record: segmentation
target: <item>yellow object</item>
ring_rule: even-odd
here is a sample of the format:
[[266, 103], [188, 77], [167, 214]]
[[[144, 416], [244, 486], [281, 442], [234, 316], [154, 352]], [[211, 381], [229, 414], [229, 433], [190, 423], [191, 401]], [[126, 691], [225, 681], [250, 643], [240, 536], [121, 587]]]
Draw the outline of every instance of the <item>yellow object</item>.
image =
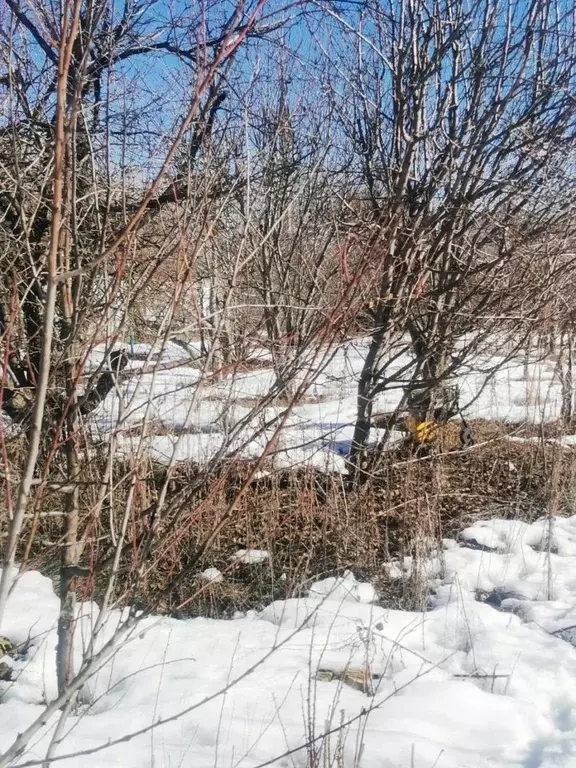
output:
[[10, 655], [14, 650], [14, 644], [7, 638], [3, 636], [0, 636], [0, 657], [6, 655]]
[[433, 420], [418, 421], [409, 415], [405, 420], [406, 426], [414, 441], [418, 444], [425, 444], [434, 442], [437, 438], [438, 434], [438, 424]]
[[16, 409], [20, 410], [26, 407], [30, 402], [30, 397], [29, 393], [21, 390], [16, 390], [12, 398], [11, 405], [13, 405]]

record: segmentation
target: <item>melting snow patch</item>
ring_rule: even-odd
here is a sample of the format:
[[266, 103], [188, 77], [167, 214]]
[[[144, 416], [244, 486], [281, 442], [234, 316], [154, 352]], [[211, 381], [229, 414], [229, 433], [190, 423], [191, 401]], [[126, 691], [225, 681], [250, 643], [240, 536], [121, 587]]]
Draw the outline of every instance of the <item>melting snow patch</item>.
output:
[[223, 575], [217, 568], [211, 567], [206, 569], [200, 574], [200, 578], [205, 581], [212, 583], [221, 583], [223, 580]]
[[249, 565], [262, 563], [269, 559], [269, 554], [266, 550], [250, 549], [240, 549], [230, 557], [231, 561]]

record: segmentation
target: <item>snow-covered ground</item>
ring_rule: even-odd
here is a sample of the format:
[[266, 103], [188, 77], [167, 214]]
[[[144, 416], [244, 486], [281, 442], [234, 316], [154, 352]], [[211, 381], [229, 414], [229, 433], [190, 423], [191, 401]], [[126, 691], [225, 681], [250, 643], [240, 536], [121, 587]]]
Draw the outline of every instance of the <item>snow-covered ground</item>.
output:
[[[168, 463], [173, 459], [205, 462], [223, 448], [246, 458], [257, 458], [274, 433], [285, 407], [276, 404], [261, 408], [257, 403], [273, 391], [275, 378], [272, 369], [263, 369], [227, 377], [216, 383], [201, 381], [200, 367], [182, 366], [135, 376], [123, 384], [121, 399], [112, 391], [94, 416], [93, 429], [102, 437], [116, 429], [120, 451], [135, 451], [141, 439], [131, 428], [147, 421], [151, 427], [145, 441], [146, 449], [155, 459]], [[357, 382], [367, 350], [367, 340], [356, 340], [342, 345], [335, 353], [326, 354], [328, 361], [310, 385], [305, 403], [291, 408], [270, 457], [278, 468], [306, 464], [330, 471], [343, 472], [352, 440], [357, 398]], [[476, 356], [473, 366], [464, 369], [458, 379], [465, 415], [477, 418], [497, 418], [508, 421], [536, 423], [557, 418], [560, 412], [561, 394], [555, 361], [519, 358], [507, 361], [495, 342], [494, 353]], [[375, 413], [393, 411], [402, 396], [401, 386], [395, 385], [376, 399]], [[173, 365], [186, 354], [179, 345], [170, 344], [160, 353], [152, 353], [149, 357]], [[389, 368], [387, 375], [406, 369], [410, 359], [400, 355]], [[375, 429], [370, 436], [376, 443], [385, 433]], [[143, 356], [151, 349], [141, 343], [136, 351]], [[103, 351], [96, 350], [91, 366], [100, 361]], [[391, 443], [401, 438], [400, 433], [393, 433]], [[141, 366], [142, 362], [132, 361], [131, 367]], [[488, 378], [487, 373], [497, 369], [496, 375]], [[326, 353], [318, 349], [318, 358]], [[199, 353], [193, 349], [191, 359]]]
[[[576, 538], [576, 517], [555, 520], [551, 532], [545, 520], [530, 524], [500, 520], [480, 522], [445, 545], [428, 566], [432, 595], [428, 612], [391, 611], [380, 606], [373, 586], [357, 582], [351, 574], [316, 583], [303, 598], [274, 602], [263, 610], [229, 620], [150, 618], [143, 621], [83, 691], [79, 708], [69, 719], [57, 755], [73, 755], [53, 766], [103, 768], [254, 768], [267, 765], [285, 768], [573, 768], [576, 764], [576, 630]], [[1, 682], [0, 748], [4, 751], [18, 734], [43, 712], [45, 702], [55, 695], [54, 648], [58, 602], [50, 582], [36, 572], [23, 574], [10, 600], [3, 632], [13, 642], [33, 641], [21, 660], [3, 659], [13, 667], [13, 682]], [[55, 713], [14, 765], [40, 764], [58, 717]], [[83, 604], [77, 638], [77, 662], [98, 610], [94, 604]], [[410, 570], [410, 561], [388, 568], [397, 575]], [[306, 740], [332, 732], [306, 750]], [[108, 624], [109, 633], [121, 617], [113, 615]]]
[[[304, 596], [279, 602], [230, 620], [145, 618], [118, 644], [111, 659], [87, 683], [59, 738], [54, 765], [66, 768], [364, 768], [576, 768], [576, 517], [528, 524], [507, 520], [478, 521], [418, 567], [418, 573], [429, 582], [431, 593], [426, 612], [387, 610], [372, 584], [360, 583], [350, 574], [312, 584]], [[92, 426], [101, 437], [115, 433], [119, 450], [135, 450], [140, 440], [136, 428], [147, 422], [154, 427], [144, 439], [146, 450], [164, 462], [176, 458], [206, 461], [225, 446], [246, 457], [259, 457], [275, 429], [266, 423], [283, 416], [282, 405], [257, 406], [275, 386], [271, 368], [205, 383], [195, 358], [188, 363], [131, 377], [122, 386], [121, 397], [112, 392], [95, 414]], [[12, 668], [12, 680], [0, 682], [0, 754], [35, 720], [44, 718], [45, 706], [56, 696], [55, 657], [58, 600], [50, 581], [33, 571], [22, 575], [11, 596], [1, 633], [25, 649], [20, 655], [0, 660]], [[331, 471], [342, 471], [352, 436], [358, 378], [368, 346], [361, 340], [342, 345], [311, 386], [305, 401], [288, 412], [272, 456], [277, 466], [308, 464]], [[539, 423], [559, 416], [561, 396], [555, 361], [518, 359], [505, 363], [497, 351], [477, 358], [458, 379], [467, 416]], [[54, 712], [11, 766], [42, 765], [60, 714]], [[74, 662], [79, 668], [98, 616], [98, 605], [85, 602], [79, 609]], [[203, 589], [225, 588], [227, 574], [208, 566], [197, 578]], [[242, 549], [233, 557], [247, 567], [267, 567], [268, 552]], [[381, 565], [390, 579], [409, 577], [415, 564], [410, 559]], [[393, 411], [402, 395], [399, 387], [379, 397], [376, 412]], [[124, 618], [112, 612], [95, 646], [101, 647]], [[169, 346], [155, 360], [172, 365], [182, 360], [181, 347]], [[131, 367], [138, 368], [151, 348], [141, 344]], [[393, 364], [399, 369], [409, 362], [401, 357]], [[564, 435], [562, 442], [573, 445], [575, 437]], [[486, 371], [499, 370], [487, 383]]]

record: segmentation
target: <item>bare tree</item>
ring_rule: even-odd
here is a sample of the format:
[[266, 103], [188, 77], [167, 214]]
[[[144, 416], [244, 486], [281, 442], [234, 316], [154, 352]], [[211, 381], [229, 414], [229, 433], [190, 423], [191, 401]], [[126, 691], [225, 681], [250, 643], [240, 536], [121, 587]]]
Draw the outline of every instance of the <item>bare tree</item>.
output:
[[[93, 377], [81, 391], [78, 384], [90, 349], [103, 328], [93, 304], [101, 293], [103, 317], [108, 316], [143, 225], [152, 213], [190, 197], [191, 190], [178, 175], [170, 178], [179, 146], [191, 130], [192, 162], [209, 132], [222, 99], [221, 84], [239, 48], [249, 36], [263, 33], [257, 22], [263, 3], [236, 5], [230, 17], [202, 15], [184, 25], [161, 26], [148, 7], [127, 3], [118, 19], [108, 3], [69, 2], [53, 14], [42, 6], [23, 7], [15, 0], [8, 3], [11, 23], [3, 32], [2, 52], [8, 109], [0, 140], [2, 167], [10, 183], [0, 192], [4, 259], [0, 332], [11, 386], [2, 386], [5, 410], [28, 428], [27, 452], [8, 530], [0, 592], [0, 617], [3, 612], [12, 576], [11, 572], [36, 472], [45, 480], [55, 460], [72, 488], [66, 495], [60, 580], [61, 614], [59, 624], [58, 665], [59, 690], [62, 695], [72, 679], [71, 653], [76, 582], [85, 533], [80, 532], [79, 479], [83, 438], [82, 421], [113, 387], [125, 360], [116, 354], [110, 368]], [[112, 73], [130, 59], [161, 54], [171, 55], [186, 74], [191, 88], [156, 141], [166, 144], [152, 173], [152, 183], [137, 185], [129, 199], [125, 185], [114, 184], [115, 156]], [[173, 250], [162, 245], [152, 265], [141, 271], [136, 282], [142, 285]], [[25, 390], [24, 408], [18, 408], [14, 393]], [[120, 124], [125, 131], [131, 114], [124, 113]], [[170, 226], [178, 232], [178, 218]]]
[[[503, 315], [512, 308], [499, 293], [506, 264], [524, 247], [572, 211], [573, 179], [565, 160], [574, 137], [575, 104], [570, 94], [574, 86], [575, 64], [571, 8], [562, 3], [555, 12], [539, 0], [523, 5], [506, 0], [494, 3], [483, 0], [469, 4], [451, 0], [439, 4], [407, 1], [400, 3], [360, 3], [340, 14], [329, 5], [325, 9], [337, 25], [339, 40], [348, 45], [349, 57], [337, 69], [349, 87], [342, 125], [354, 154], [373, 213], [366, 253], [380, 261], [380, 277], [374, 304], [374, 332], [359, 386], [354, 454], [361, 454], [367, 443], [373, 399], [390, 385], [385, 372], [392, 340], [408, 333], [416, 367], [411, 379], [430, 390], [456, 369], [450, 357], [463, 333], [478, 331], [478, 316]], [[563, 206], [550, 206], [548, 178], [564, 178]]]

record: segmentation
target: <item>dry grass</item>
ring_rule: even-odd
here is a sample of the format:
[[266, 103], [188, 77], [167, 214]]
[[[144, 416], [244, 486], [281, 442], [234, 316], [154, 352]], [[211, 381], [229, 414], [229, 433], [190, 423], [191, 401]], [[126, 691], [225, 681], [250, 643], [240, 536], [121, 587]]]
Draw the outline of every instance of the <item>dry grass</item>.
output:
[[[190, 615], [230, 616], [234, 611], [261, 606], [272, 600], [300, 594], [311, 581], [351, 568], [359, 578], [375, 579], [391, 606], [419, 606], [426, 594], [418, 579], [400, 584], [387, 581], [383, 564], [395, 556], [410, 555], [422, 561], [435, 541], [453, 534], [476, 519], [494, 516], [532, 521], [552, 506], [556, 515], [575, 511], [576, 450], [541, 441], [523, 442], [508, 439], [522, 431], [519, 426], [477, 421], [472, 424], [478, 445], [462, 451], [453, 444], [458, 424], [448, 428], [434, 451], [415, 453], [403, 447], [387, 452], [367, 483], [355, 492], [345, 492], [342, 478], [307, 469], [278, 472], [252, 481], [227, 517], [227, 512], [253, 469], [247, 462], [227, 466], [207, 477], [193, 464], [181, 464], [170, 484], [168, 504], [173, 501], [175, 511], [165, 516], [157, 531], [152, 555], [136, 580], [142, 543], [149, 530], [149, 516], [163, 480], [165, 468], [148, 461], [136, 468], [117, 463], [113, 509], [105, 506], [98, 520], [90, 519], [89, 510], [94, 501], [96, 479], [103, 476], [103, 468], [96, 459], [89, 468], [82, 497], [89, 523], [89, 541], [83, 560], [93, 573], [80, 589], [97, 597], [108, 575], [92, 567], [103, 560], [110, 546], [110, 520], [121, 516], [134, 472], [138, 478], [117, 597], [131, 585], [143, 605], [153, 602], [165, 611]], [[53, 575], [57, 573], [61, 518], [40, 516], [37, 520], [29, 564]], [[259, 565], [232, 565], [231, 556], [239, 548], [265, 549], [270, 558]], [[43, 490], [41, 512], [62, 509], [63, 494]], [[225, 576], [223, 583], [206, 585], [198, 581], [199, 572], [208, 567], [218, 567]], [[227, 520], [200, 557], [199, 551], [218, 523]]]

